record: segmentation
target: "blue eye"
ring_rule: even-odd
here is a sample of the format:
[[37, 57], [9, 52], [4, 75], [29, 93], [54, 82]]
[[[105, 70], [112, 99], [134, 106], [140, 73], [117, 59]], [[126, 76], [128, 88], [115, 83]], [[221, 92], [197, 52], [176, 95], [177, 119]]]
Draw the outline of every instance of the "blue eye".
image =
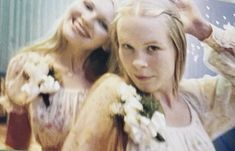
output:
[[131, 45], [127, 44], [123, 44], [120, 46], [124, 49], [133, 49], [133, 47]]
[[159, 48], [161, 47], [159, 47], [155, 45], [151, 45], [147, 47], [148, 52], [154, 52], [161, 49]]
[[98, 23], [99, 23], [101, 27], [107, 31], [108, 29], [108, 27], [104, 20], [100, 19], [98, 19]]
[[93, 11], [93, 7], [92, 4], [86, 1], [84, 1], [84, 5], [89, 11]]

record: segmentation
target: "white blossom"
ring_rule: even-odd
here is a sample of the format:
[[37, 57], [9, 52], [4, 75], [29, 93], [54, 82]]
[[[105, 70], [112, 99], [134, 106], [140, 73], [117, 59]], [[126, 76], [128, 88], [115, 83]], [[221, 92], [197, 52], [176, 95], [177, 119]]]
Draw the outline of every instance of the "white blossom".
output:
[[130, 85], [128, 85], [124, 83], [122, 83], [119, 89], [120, 99], [121, 99], [119, 103], [116, 102], [111, 105], [111, 109], [114, 114], [119, 114], [123, 115], [124, 119], [124, 130], [132, 141], [139, 146], [139, 149], [146, 150], [153, 149], [159, 143], [155, 138], [158, 132], [161, 128], [165, 126], [165, 121], [164, 116], [161, 112], [155, 111], [151, 119], [148, 118], [140, 114], [140, 111], [143, 111], [143, 106], [141, 103], [141, 96], [137, 94], [136, 89]]
[[41, 93], [52, 93], [56, 92], [60, 89], [60, 85], [58, 81], [57, 81], [50, 75], [48, 75], [50, 69], [48, 60], [47, 59], [35, 54], [36, 55], [32, 55], [32, 57], [28, 59], [30, 60], [24, 65], [23, 69], [25, 73], [29, 78], [27, 82], [21, 87], [21, 91], [24, 92], [28, 95], [30, 99], [29, 101], [33, 101], [31, 99], [37, 96]]

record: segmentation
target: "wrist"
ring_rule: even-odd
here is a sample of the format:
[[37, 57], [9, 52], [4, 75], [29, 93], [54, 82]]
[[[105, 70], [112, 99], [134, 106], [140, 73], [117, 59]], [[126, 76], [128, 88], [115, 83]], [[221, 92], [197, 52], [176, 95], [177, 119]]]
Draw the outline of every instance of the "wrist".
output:
[[28, 112], [27, 106], [23, 106], [15, 105], [14, 106], [12, 110], [12, 112], [18, 114], [22, 114]]
[[203, 19], [199, 20], [195, 20], [194, 23], [195, 29], [193, 33], [191, 34], [201, 41], [205, 40], [206, 39], [211, 35], [212, 31], [212, 26], [209, 24], [211, 23], [209, 23]]

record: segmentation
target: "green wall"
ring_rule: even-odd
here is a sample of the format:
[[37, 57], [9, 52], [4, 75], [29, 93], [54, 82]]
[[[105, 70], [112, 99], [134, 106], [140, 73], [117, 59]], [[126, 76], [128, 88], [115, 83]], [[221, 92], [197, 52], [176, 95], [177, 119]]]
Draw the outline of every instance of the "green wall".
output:
[[23, 46], [31, 43], [39, 38], [47, 35], [53, 28], [57, 20], [64, 11], [67, 6], [74, 0], [0, 0], [0, 72], [5, 71], [10, 57], [14, 55], [19, 48]]

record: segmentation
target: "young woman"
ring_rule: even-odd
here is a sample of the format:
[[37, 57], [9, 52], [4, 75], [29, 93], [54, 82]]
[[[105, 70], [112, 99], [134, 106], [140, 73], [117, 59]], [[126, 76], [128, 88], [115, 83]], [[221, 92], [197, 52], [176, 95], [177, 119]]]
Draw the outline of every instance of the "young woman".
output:
[[24, 150], [28, 148], [31, 132], [31, 128], [28, 117], [28, 113], [29, 107], [33, 134], [41, 146], [43, 150], [60, 150], [67, 135], [72, 126], [75, 122], [78, 111], [92, 84], [98, 77], [106, 71], [106, 62], [108, 58], [108, 54], [104, 50], [108, 42], [108, 36], [109, 26], [114, 16], [115, 9], [116, 5], [113, 0], [76, 0], [68, 9], [62, 18], [57, 30], [51, 37], [39, 43], [25, 48], [21, 52], [11, 59], [7, 70], [6, 81], [6, 100], [10, 105], [9, 110], [11, 110], [8, 126], [8, 131], [6, 144], [15, 149]]
[[[113, 60], [117, 60], [119, 66], [112, 68], [119, 72], [119, 76], [112, 74], [104, 75], [93, 87], [78, 117], [77, 123], [70, 132], [63, 147], [64, 151], [72, 150], [95, 151], [108, 151], [113, 150], [124, 151], [172, 151], [176, 150], [185, 151], [211, 151], [215, 150], [211, 140], [235, 125], [234, 115], [235, 111], [234, 99], [235, 93], [234, 88], [235, 62], [235, 41], [231, 31], [235, 32], [233, 27], [228, 31], [223, 31], [211, 25], [202, 19], [192, 2], [188, 0], [169, 1], [165, 0], [135, 0], [123, 7], [119, 12], [115, 20], [111, 33], [112, 40], [114, 48], [114, 55]], [[203, 79], [181, 80], [184, 70], [186, 54], [186, 48], [185, 31], [190, 34], [210, 45], [204, 50], [210, 52], [208, 56], [208, 61], [220, 74], [216, 77], [205, 76]], [[181, 11], [181, 19], [179, 16], [178, 11]]]

